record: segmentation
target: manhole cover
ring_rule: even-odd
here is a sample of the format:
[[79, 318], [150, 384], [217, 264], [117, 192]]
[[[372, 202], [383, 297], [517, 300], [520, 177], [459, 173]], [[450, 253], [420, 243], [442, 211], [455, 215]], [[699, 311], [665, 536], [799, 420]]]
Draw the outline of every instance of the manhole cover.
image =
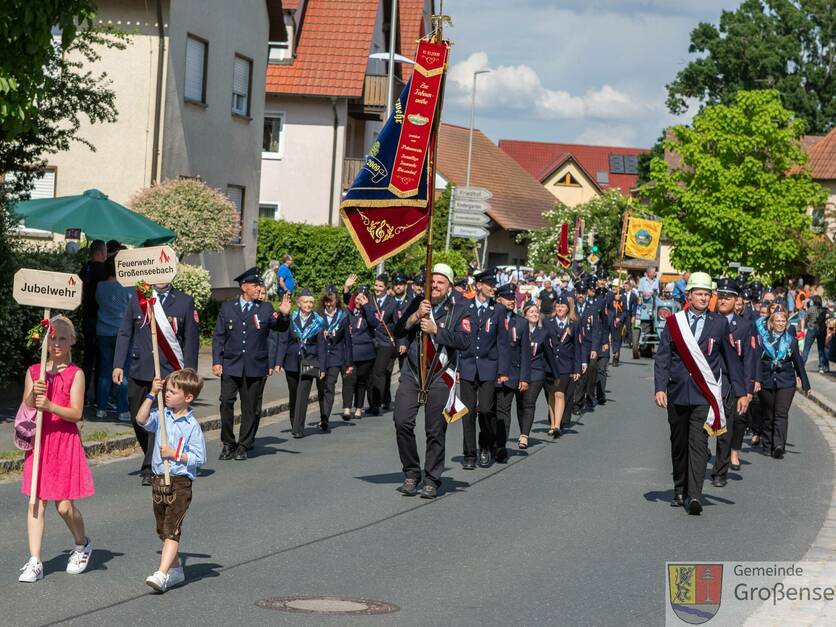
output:
[[350, 615], [372, 615], [398, 612], [400, 608], [394, 604], [367, 599], [344, 597], [320, 597], [295, 596], [291, 597], [274, 597], [258, 600], [255, 604], [261, 608], [287, 612]]

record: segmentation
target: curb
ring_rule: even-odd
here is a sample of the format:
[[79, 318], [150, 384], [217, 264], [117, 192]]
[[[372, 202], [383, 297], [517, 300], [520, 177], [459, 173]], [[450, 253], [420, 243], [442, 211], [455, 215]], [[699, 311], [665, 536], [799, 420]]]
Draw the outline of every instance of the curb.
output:
[[[811, 401], [824, 410], [832, 417], [836, 417], [836, 408], [829, 400], [824, 397], [817, 395], [814, 390], [810, 396], [806, 396], [804, 397]], [[796, 390], [803, 392], [800, 387]]]
[[[137, 446], [136, 435], [130, 434], [115, 438], [83, 445], [88, 459], [114, 452], [131, 449]], [[262, 405], [261, 417], [272, 416], [289, 410], [289, 399], [285, 398]], [[221, 418], [219, 413], [197, 419], [204, 432], [219, 430], [221, 426]], [[0, 476], [21, 470], [25, 459], [23, 455], [17, 459], [0, 461]], [[309, 398], [309, 402], [318, 402], [318, 395], [314, 392]], [[240, 424], [241, 413], [236, 413], [234, 417], [234, 424]]]

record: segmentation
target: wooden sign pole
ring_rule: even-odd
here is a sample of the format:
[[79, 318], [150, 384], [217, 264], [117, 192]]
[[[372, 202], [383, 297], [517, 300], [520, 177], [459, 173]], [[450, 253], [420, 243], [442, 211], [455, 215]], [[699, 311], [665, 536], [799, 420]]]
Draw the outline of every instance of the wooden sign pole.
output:
[[[37, 489], [39, 477], [39, 469], [43, 413], [39, 408], [36, 413], [35, 421], [36, 425], [35, 436], [32, 459], [32, 466], [29, 505], [34, 506], [37, 501]], [[45, 382], [45, 373], [48, 354], [49, 328], [43, 331], [43, 338], [41, 348], [41, 353], [40, 368], [38, 382]], [[49, 320], [51, 315], [51, 308], [44, 308], [43, 319]]]
[[[157, 335], [157, 327], [154, 312], [154, 306], [150, 301], [147, 306], [150, 322], [155, 378], [160, 378], [160, 364]], [[167, 437], [165, 415], [165, 407], [162, 391], [157, 396], [159, 428], [159, 435], [164, 444], [168, 442]], [[164, 480], [164, 485], [170, 485], [169, 465], [168, 460], [163, 460]], [[161, 443], [155, 441], [155, 446], [159, 447]], [[158, 296], [154, 296], [155, 302]]]

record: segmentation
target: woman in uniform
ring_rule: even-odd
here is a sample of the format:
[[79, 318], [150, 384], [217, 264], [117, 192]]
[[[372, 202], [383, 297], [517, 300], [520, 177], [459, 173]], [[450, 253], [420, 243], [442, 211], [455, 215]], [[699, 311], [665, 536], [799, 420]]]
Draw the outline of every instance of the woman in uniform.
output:
[[798, 341], [788, 327], [788, 316], [786, 307], [777, 304], [772, 306], [772, 311], [768, 318], [756, 321], [761, 351], [760, 374], [761, 385], [759, 395], [762, 409], [763, 421], [761, 440], [765, 453], [777, 459], [783, 458], [787, 441], [788, 421], [788, 413], [796, 390], [796, 375], [800, 378], [803, 391], [809, 396], [810, 385], [798, 347]]
[[[523, 392], [523, 415], [519, 418], [520, 434], [518, 446], [521, 450], [527, 448], [529, 436], [534, 420], [537, 400], [544, 386], [547, 371], [546, 354], [550, 349], [548, 344], [549, 334], [546, 325], [550, 324], [552, 318], [548, 317], [541, 323], [540, 308], [535, 302], [529, 302], [523, 309], [524, 316], [528, 324], [527, 335], [531, 363], [530, 368], [530, 376], [527, 388]], [[524, 345], [523, 350], [527, 349]]]
[[[326, 355], [325, 361], [326, 375], [324, 379], [317, 380], [321, 419], [320, 424], [321, 430], [327, 432], [329, 428], [329, 418], [334, 404], [336, 381], [342, 370], [343, 376], [343, 382], [353, 371], [353, 356], [351, 339], [349, 315], [343, 307], [332, 286], [323, 294], [321, 302]], [[347, 421], [350, 417], [350, 403], [343, 405], [342, 418]]]
[[367, 390], [369, 389], [372, 369], [376, 355], [373, 339], [374, 331], [378, 324], [377, 318], [373, 315], [367, 315], [365, 306], [369, 303], [367, 288], [362, 287], [349, 299], [348, 314], [347, 319], [349, 324], [353, 363], [353, 371], [343, 379], [343, 420], [349, 420], [351, 416], [349, 408], [354, 407], [354, 419], [361, 419]]
[[582, 364], [585, 360], [583, 355], [579, 324], [570, 308], [570, 300], [562, 293], [555, 302], [555, 315], [547, 325], [549, 350], [546, 354], [549, 369], [546, 375], [546, 393], [552, 408], [549, 434], [556, 438], [560, 438], [560, 428], [571, 408], [571, 402], [574, 392], [574, 384], [580, 379]]

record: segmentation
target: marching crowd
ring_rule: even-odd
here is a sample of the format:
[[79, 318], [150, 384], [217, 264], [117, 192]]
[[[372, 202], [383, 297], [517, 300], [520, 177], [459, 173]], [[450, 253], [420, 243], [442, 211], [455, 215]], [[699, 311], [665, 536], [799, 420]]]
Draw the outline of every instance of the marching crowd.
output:
[[[516, 447], [527, 449], [541, 393], [548, 409], [549, 437], [560, 438], [575, 416], [606, 404], [609, 367], [619, 367], [622, 348], [639, 340], [634, 334], [655, 310], [658, 298], [677, 301], [659, 334], [655, 365], [655, 402], [668, 410], [674, 487], [671, 503], [699, 515], [710, 434], [718, 437], [711, 485], [725, 487], [729, 469], [740, 470], [740, 453], [747, 428], [755, 445], [776, 459], [782, 459], [787, 442], [788, 414], [798, 380], [806, 393], [810, 388], [785, 292], [695, 272], [661, 290], [653, 267], [637, 281], [592, 274], [532, 277], [491, 269], [457, 280], [449, 266], [437, 263], [431, 270], [429, 294], [423, 294], [425, 276], [378, 275], [372, 286], [359, 286], [354, 275], [318, 294], [296, 288], [287, 256], [275, 282], [265, 282], [254, 267], [239, 275], [240, 295], [221, 306], [212, 342], [212, 373], [220, 379], [221, 460], [246, 460], [257, 436], [266, 377], [283, 374], [289, 387], [291, 436], [303, 439], [310, 395], [316, 389], [320, 431], [328, 433], [335, 402], [344, 421], [392, 412], [404, 479], [398, 491], [406, 496], [437, 497], [444, 465], [447, 426], [462, 419], [462, 467], [468, 471], [508, 462], [514, 404], [518, 431]], [[120, 387], [119, 409], [131, 419], [144, 454], [140, 469], [143, 485], [150, 485], [158, 534], [163, 544], [160, 566], [145, 582], [159, 593], [185, 580], [177, 557], [182, 523], [191, 501], [191, 485], [207, 455], [202, 432], [189, 407], [203, 387], [198, 373], [198, 315], [191, 297], [169, 285], [156, 285], [150, 295], [113, 293], [126, 304], [111, 338], [110, 381]], [[75, 424], [83, 415], [85, 374], [69, 357], [76, 332], [67, 317], [52, 319], [45, 384], [38, 381], [39, 365], [29, 367], [20, 414], [43, 410], [42, 452], [36, 504], [28, 511], [29, 559], [19, 580], [32, 583], [43, 577], [40, 549], [45, 503], [52, 500], [75, 538], [66, 572], [83, 573], [92, 548], [75, 501], [93, 494], [93, 482]], [[148, 314], [153, 307], [160, 337], [160, 377], [154, 375]], [[426, 452], [422, 468], [415, 433], [417, 413], [424, 406]], [[27, 452], [22, 491], [29, 494], [32, 454]], [[237, 437], [233, 423], [235, 399], [240, 399], [242, 417]], [[22, 448], [31, 448], [33, 433], [17, 429]], [[164, 417], [153, 407], [160, 393], [165, 397]], [[396, 362], [399, 380], [393, 399], [390, 390]], [[158, 441], [160, 421], [166, 425], [167, 442]], [[100, 382], [100, 403], [107, 399], [106, 382]], [[267, 297], [275, 290], [276, 305]]]

